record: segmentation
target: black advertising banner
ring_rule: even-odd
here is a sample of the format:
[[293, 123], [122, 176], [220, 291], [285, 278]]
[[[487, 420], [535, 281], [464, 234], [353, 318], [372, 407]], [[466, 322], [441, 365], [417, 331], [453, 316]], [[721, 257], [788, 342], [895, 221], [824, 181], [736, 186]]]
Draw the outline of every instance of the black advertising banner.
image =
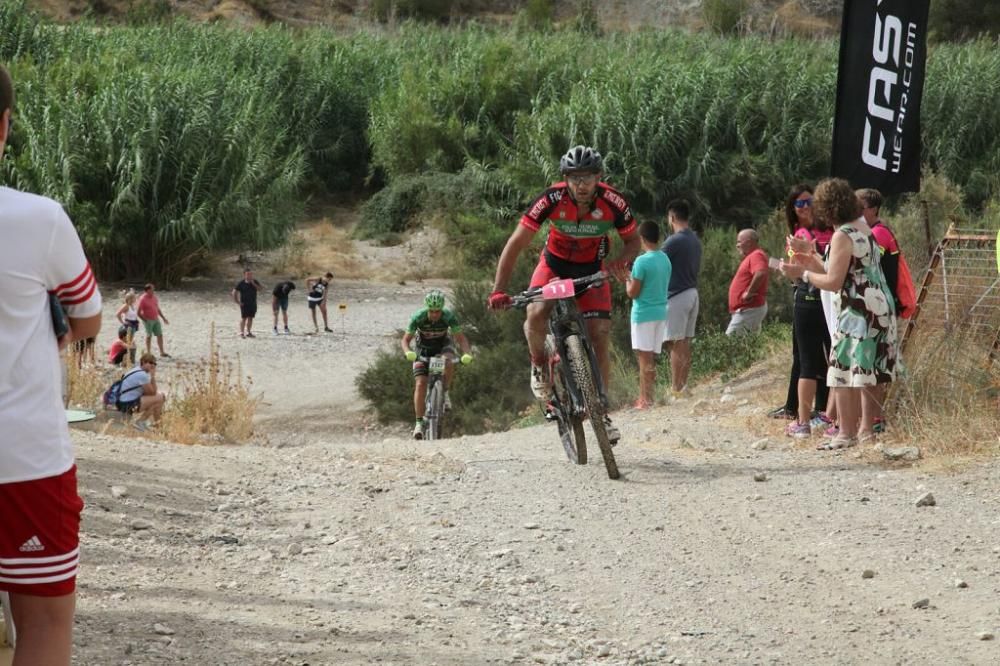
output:
[[855, 188], [873, 187], [885, 194], [919, 191], [921, 162], [920, 107], [925, 73], [927, 20], [930, 0], [845, 0], [842, 24], [832, 158], [832, 175], [847, 179]]

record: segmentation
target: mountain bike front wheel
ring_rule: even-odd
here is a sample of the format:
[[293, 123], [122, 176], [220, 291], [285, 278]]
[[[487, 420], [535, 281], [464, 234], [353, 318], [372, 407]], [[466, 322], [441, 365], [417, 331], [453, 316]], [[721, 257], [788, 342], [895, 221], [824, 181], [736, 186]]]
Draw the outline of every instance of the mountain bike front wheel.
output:
[[[571, 399], [564, 374], [565, 365], [559, 361], [552, 365], [553, 397], [549, 407], [556, 422], [562, 445], [569, 460], [575, 464], [586, 465], [588, 460], [587, 456], [586, 439], [582, 416], [573, 413]], [[546, 339], [546, 358], [553, 359], [557, 353], [554, 341], [551, 335]]]
[[438, 440], [442, 438], [442, 425], [444, 409], [444, 387], [442, 381], [438, 380], [433, 382], [428, 392], [426, 400], [426, 411], [424, 419], [425, 427], [425, 438], [428, 440]]
[[605, 423], [606, 409], [598, 394], [594, 373], [598, 370], [591, 367], [590, 359], [579, 336], [570, 334], [565, 340], [568, 358], [577, 386], [582, 394], [592, 427], [603, 457], [609, 478], [618, 479], [620, 475], [607, 432]]

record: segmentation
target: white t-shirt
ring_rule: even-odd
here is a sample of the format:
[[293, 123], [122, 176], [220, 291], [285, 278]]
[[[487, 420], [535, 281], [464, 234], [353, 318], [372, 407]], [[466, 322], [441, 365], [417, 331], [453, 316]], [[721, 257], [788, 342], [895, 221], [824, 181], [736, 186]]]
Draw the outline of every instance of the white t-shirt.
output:
[[0, 483], [20, 482], [59, 475], [72, 468], [74, 457], [61, 396], [61, 366], [46, 292], [56, 293], [68, 317], [85, 318], [101, 313], [101, 297], [77, 233], [68, 217], [56, 201], [0, 186], [0, 233], [4, 240], [0, 245], [0, 424]]

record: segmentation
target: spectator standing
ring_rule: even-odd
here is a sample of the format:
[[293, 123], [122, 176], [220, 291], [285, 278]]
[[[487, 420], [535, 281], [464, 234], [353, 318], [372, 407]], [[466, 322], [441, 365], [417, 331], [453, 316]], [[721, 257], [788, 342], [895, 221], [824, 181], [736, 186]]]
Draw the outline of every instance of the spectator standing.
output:
[[830, 354], [827, 382], [837, 388], [837, 403], [840, 420], [840, 432], [819, 449], [839, 449], [874, 440], [873, 415], [862, 403], [862, 391], [893, 381], [898, 350], [895, 310], [891, 293], [881, 268], [877, 241], [861, 213], [861, 204], [848, 183], [841, 179], [826, 179], [816, 189], [816, 216], [836, 226], [826, 261], [822, 261], [811, 244], [801, 239], [789, 239], [794, 253], [792, 263], [783, 263], [781, 269], [786, 276], [833, 292], [837, 316], [837, 325]]
[[[792, 365], [785, 405], [771, 412], [770, 417], [794, 419], [785, 430], [787, 435], [799, 438], [809, 438], [814, 427], [820, 429], [831, 421], [826, 415], [829, 392], [825, 383], [826, 365], [830, 340], [819, 290], [797, 280], [793, 285]], [[825, 251], [832, 233], [830, 229], [814, 221], [812, 208], [813, 188], [806, 184], [796, 184], [790, 191], [785, 203], [785, 214], [790, 236], [813, 244], [814, 248], [821, 253]]]
[[[68, 666], [71, 661], [76, 579], [79, 557], [79, 525], [83, 503], [77, 493], [76, 466], [61, 396], [59, 351], [71, 342], [97, 336], [101, 321], [101, 295], [77, 233], [60, 205], [52, 200], [0, 186], [0, 223], [6, 238], [0, 246], [0, 394], [0, 414], [4, 426], [0, 446], [0, 590], [10, 594], [10, 609], [17, 632], [14, 665]], [[0, 159], [10, 135], [14, 93], [9, 73], [0, 65]], [[56, 339], [49, 294], [53, 294], [65, 312], [69, 331]]]
[[[900, 269], [900, 250], [897, 239], [892, 231], [880, 217], [880, 212], [883, 201], [882, 194], [876, 189], [867, 188], [856, 191], [862, 208], [862, 216], [871, 229], [880, 251], [880, 263], [898, 317], [903, 310], [899, 293]], [[881, 383], [863, 392], [863, 399], [867, 404], [867, 410], [873, 414], [873, 431], [877, 433], [883, 432], [885, 427], [883, 409], [889, 383]]]
[[255, 337], [252, 331], [253, 320], [257, 311], [257, 295], [262, 286], [260, 282], [255, 279], [250, 269], [245, 269], [243, 279], [236, 284], [231, 292], [234, 302], [239, 306], [241, 315], [240, 332], [241, 339], [247, 337], [251, 338]]
[[639, 234], [644, 252], [634, 261], [630, 275], [626, 280], [626, 293], [633, 301], [631, 316], [631, 340], [638, 359], [640, 395], [634, 406], [638, 409], [650, 408], [655, 402], [656, 357], [660, 352], [665, 334], [668, 311], [667, 293], [671, 274], [671, 263], [665, 253], [658, 251], [660, 228], [655, 222], [645, 221], [639, 227]]
[[143, 294], [138, 298], [137, 309], [138, 317], [142, 321], [146, 334], [146, 352], [151, 353], [151, 345], [152, 337], [156, 338], [159, 351], [161, 357], [170, 358], [164, 349], [162, 324], [169, 324], [168, 320], [160, 307], [158, 298], [155, 293], [155, 286], [152, 282], [145, 285]]
[[126, 414], [138, 414], [141, 418], [134, 424], [138, 430], [147, 430], [148, 419], [152, 418], [154, 422], [159, 421], [166, 398], [164, 393], [158, 391], [156, 380], [157, 361], [155, 356], [150, 353], [141, 355], [139, 365], [128, 371], [123, 377], [116, 406], [118, 410]]
[[766, 300], [768, 287], [768, 258], [759, 245], [759, 236], [754, 229], [744, 229], [737, 234], [737, 248], [743, 258], [730, 284], [728, 300], [731, 319], [726, 331], [726, 336], [742, 332], [760, 332], [768, 308]]
[[289, 295], [296, 287], [294, 283], [290, 280], [286, 280], [275, 286], [272, 292], [272, 307], [274, 319], [273, 324], [273, 331], [274, 335], [278, 335], [278, 318], [280, 309], [283, 316], [284, 332], [288, 336], [290, 333], [288, 322], [288, 315]]
[[683, 397], [688, 393], [687, 382], [691, 364], [691, 341], [694, 337], [699, 306], [699, 296], [697, 288], [702, 252], [701, 242], [690, 226], [690, 205], [686, 200], [678, 199], [670, 202], [667, 208], [667, 220], [673, 232], [666, 240], [661, 248], [671, 262], [671, 272], [668, 291], [668, 315], [664, 343], [670, 352], [672, 395], [675, 399]]
[[307, 299], [314, 326], [315, 333], [319, 334], [319, 329], [316, 316], [316, 309], [320, 310], [324, 324], [324, 332], [332, 332], [328, 325], [327, 302], [329, 284], [333, 277], [332, 273], [328, 272], [323, 276], [306, 279], [306, 286], [308, 290]]
[[127, 342], [129, 346], [130, 360], [134, 365], [135, 361], [135, 349], [134, 340], [138, 332], [139, 326], [139, 319], [136, 307], [136, 294], [131, 288], [124, 294], [123, 303], [115, 314], [121, 326], [127, 327], [128, 331]]

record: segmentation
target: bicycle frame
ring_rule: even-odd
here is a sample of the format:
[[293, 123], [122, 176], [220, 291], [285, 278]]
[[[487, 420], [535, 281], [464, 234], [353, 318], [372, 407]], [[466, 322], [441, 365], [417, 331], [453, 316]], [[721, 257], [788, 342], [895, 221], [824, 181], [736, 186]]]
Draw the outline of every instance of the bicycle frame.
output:
[[[524, 293], [517, 305], [525, 307], [531, 303], [546, 300], [555, 300], [549, 316], [549, 330], [555, 343], [556, 359], [549, 358], [550, 382], [553, 378], [553, 365], [557, 362], [563, 364], [564, 376], [570, 396], [574, 414], [581, 414], [585, 412], [584, 400], [566, 360], [567, 356], [565, 340], [569, 335], [579, 335], [588, 356], [592, 368], [599, 368], [595, 352], [589, 337], [584, 319], [577, 309], [576, 298], [585, 290], [595, 286], [608, 277], [606, 273], [601, 271], [592, 275], [572, 280], [574, 289], [572, 297], [567, 290], [565, 296], [550, 294], [546, 299], [544, 287], [539, 287]], [[602, 405], [607, 409], [608, 401], [601, 372], [595, 372], [596, 386]]]

